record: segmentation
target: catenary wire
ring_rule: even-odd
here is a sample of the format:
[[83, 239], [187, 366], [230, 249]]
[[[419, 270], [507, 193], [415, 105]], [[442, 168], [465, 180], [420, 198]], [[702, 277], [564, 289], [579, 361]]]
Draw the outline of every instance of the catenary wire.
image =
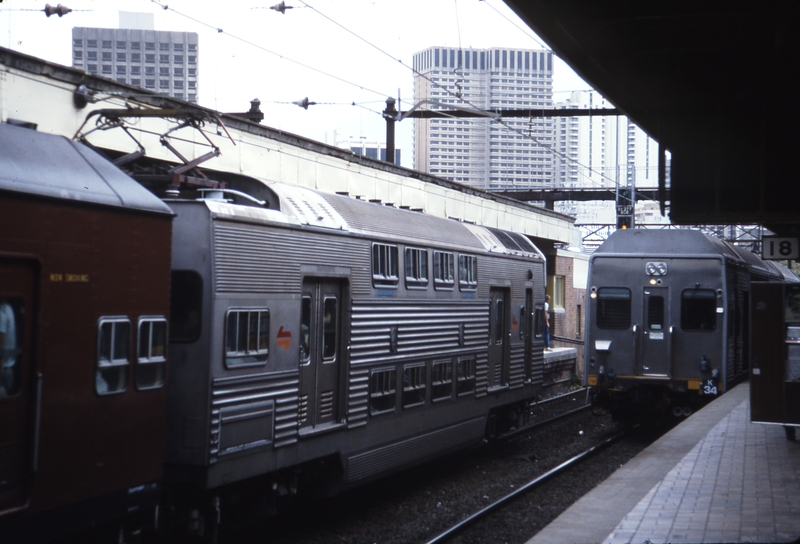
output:
[[[226, 33], [231, 38], [315, 72], [381, 96], [388, 96], [390, 93], [382, 93], [303, 63], [271, 50], [235, 34], [227, 33], [222, 29], [170, 7], [159, 0], [150, 0], [165, 10], [169, 10], [196, 23], [221, 33]], [[461, 96], [423, 74], [369, 41], [334, 20], [303, 0], [298, 0], [306, 7], [311, 9], [326, 19], [407, 68], [417, 75], [425, 79], [435, 87], [444, 90], [447, 94], [479, 111], [485, 111]], [[507, 130], [519, 134], [566, 161], [586, 170], [597, 171], [567, 156], [550, 146], [506, 123], [495, 119], [502, 126]], [[489, 3], [484, 3], [514, 26], [518, 27]], [[611, 182], [616, 182], [601, 172], [597, 172], [599, 176]], [[356, 105], [378, 115], [382, 114], [353, 102], [352, 105]], [[542, 44], [527, 33], [524, 34], [540, 45]], [[579, 170], [579, 174], [586, 179], [586, 175]], [[593, 180], [587, 179], [591, 183], [598, 185]]]
[[151, 0], [151, 2], [156, 4], [163, 8], [203, 26], [216, 31], [221, 34], [223, 33], [235, 40], [275, 56], [279, 58], [320, 74], [366, 91], [382, 96], [388, 96], [391, 94], [378, 91], [351, 81], [293, 59], [282, 54], [276, 52], [237, 35], [226, 32], [221, 28], [215, 26], [170, 7], [159, 0]]

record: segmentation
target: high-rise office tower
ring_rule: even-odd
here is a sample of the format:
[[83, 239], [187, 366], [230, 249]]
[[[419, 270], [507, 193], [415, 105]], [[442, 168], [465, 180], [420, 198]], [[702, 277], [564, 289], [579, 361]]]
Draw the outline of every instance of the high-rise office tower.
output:
[[153, 14], [148, 14], [120, 12], [120, 29], [73, 27], [73, 65], [91, 73], [195, 103], [198, 97], [198, 34], [190, 32], [154, 31]]
[[[553, 165], [553, 121], [549, 118], [510, 117], [496, 118], [452, 118], [414, 119], [414, 168], [448, 179], [487, 189], [506, 189], [553, 186]], [[414, 54], [413, 65], [415, 71], [414, 100], [416, 105], [429, 104], [431, 109], [539, 109], [552, 107], [552, 51], [497, 48], [483, 50], [433, 47]]]
[[[613, 192], [618, 188], [652, 188], [657, 186], [658, 172], [658, 144], [628, 118], [624, 116], [556, 117], [554, 122], [555, 138], [554, 167], [557, 187], [606, 188]], [[597, 223], [613, 222], [615, 202], [560, 203], [558, 209], [586, 222]], [[596, 91], [573, 91], [567, 100], [555, 104], [554, 109], [593, 109], [614, 107]]]

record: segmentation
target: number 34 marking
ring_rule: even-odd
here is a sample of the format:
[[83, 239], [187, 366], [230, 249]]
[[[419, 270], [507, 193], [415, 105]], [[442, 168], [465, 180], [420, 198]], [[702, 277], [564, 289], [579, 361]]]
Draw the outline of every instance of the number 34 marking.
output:
[[717, 381], [713, 379], [704, 379], [701, 386], [702, 394], [705, 395], [718, 395]]

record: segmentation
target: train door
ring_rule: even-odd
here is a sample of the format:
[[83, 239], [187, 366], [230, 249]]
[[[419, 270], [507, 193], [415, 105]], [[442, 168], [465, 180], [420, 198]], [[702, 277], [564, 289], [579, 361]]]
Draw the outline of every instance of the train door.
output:
[[490, 328], [489, 351], [489, 387], [499, 387], [508, 383], [509, 349], [509, 318], [508, 289], [496, 288], [490, 288]]
[[749, 330], [748, 326], [749, 312], [749, 292], [740, 288], [737, 281], [736, 294], [734, 304], [733, 315], [729, 317], [730, 323], [732, 320], [732, 331], [728, 334], [732, 334], [734, 347], [733, 352], [734, 363], [733, 367], [734, 375], [727, 378], [732, 380], [734, 376], [739, 376], [750, 367], [748, 359], [749, 351]]
[[645, 287], [643, 301], [643, 324], [640, 366], [638, 370], [640, 375], [657, 376], [669, 376], [671, 372], [672, 337], [673, 328], [668, 319], [669, 313], [669, 289], [665, 287]]
[[520, 330], [524, 344], [525, 353], [524, 364], [524, 376], [525, 380], [530, 380], [532, 376], [532, 372], [531, 368], [532, 362], [532, 345], [533, 335], [534, 317], [533, 294], [532, 289], [527, 289], [526, 294], [525, 305], [521, 310], [522, 317], [520, 325]]
[[301, 306], [300, 386], [301, 391], [300, 428], [310, 428], [338, 421], [339, 387], [341, 348], [342, 285], [337, 281], [307, 278], [304, 282]]
[[0, 261], [0, 370], [1, 374], [0, 381], [0, 512], [24, 505], [27, 498], [33, 464], [31, 459], [32, 437], [34, 430], [32, 408], [32, 343], [34, 280], [35, 275], [32, 267], [19, 263]]

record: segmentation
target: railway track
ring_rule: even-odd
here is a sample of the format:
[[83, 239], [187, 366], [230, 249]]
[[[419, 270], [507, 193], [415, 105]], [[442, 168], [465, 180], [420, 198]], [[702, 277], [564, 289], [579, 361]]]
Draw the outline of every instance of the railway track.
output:
[[[540, 486], [550, 479], [564, 474], [568, 471], [573, 469], [577, 464], [594, 455], [626, 436], [625, 430], [605, 439], [544, 473], [485, 507], [427, 541], [427, 544], [438, 544], [451, 541], [458, 535], [474, 524], [478, 523], [497, 512], [530, 491]], [[580, 409], [572, 412], [580, 411]]]
[[[272, 544], [319, 544], [332, 542], [398, 544], [425, 542], [517, 489], [584, 450], [595, 442], [606, 439], [622, 429], [608, 418], [593, 416], [586, 408], [586, 391], [580, 390], [530, 405], [530, 425], [508, 433], [488, 446], [465, 451], [405, 471], [329, 500], [309, 502], [245, 535], [239, 534], [235, 540], [221, 539], [220, 544], [231, 542], [252, 543], [263, 542], [263, 535], [268, 534]], [[504, 525], [534, 534], [535, 528], [531, 528], [531, 515], [546, 524], [586, 490], [565, 497], [561, 489], [551, 493], [543, 512], [523, 512], [522, 519]], [[528, 538], [502, 538], [484, 536], [470, 541], [523, 542]], [[591, 488], [603, 474], [594, 474], [586, 480]]]
[[591, 408], [589, 396], [590, 392], [589, 388], [582, 388], [541, 400], [529, 403], [527, 424], [502, 434], [497, 438], [506, 439], [529, 432]]

